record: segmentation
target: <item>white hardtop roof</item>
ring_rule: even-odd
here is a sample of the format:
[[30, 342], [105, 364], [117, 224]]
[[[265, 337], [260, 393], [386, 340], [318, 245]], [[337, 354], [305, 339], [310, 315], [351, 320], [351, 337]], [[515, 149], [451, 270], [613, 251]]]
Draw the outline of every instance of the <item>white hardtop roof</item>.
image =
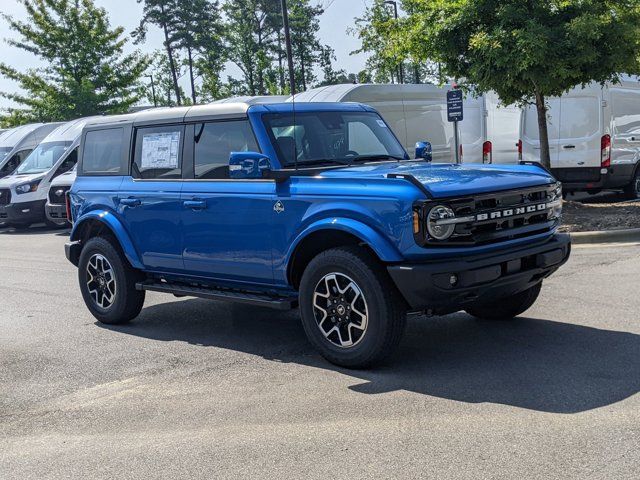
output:
[[85, 125], [94, 120], [102, 118], [98, 116], [87, 117], [71, 121], [63, 124], [51, 132], [41, 143], [56, 142], [73, 142], [79, 138]]
[[218, 117], [223, 118], [238, 117], [246, 115], [248, 109], [251, 105], [248, 103], [238, 102], [221, 103], [183, 107], [166, 107], [154, 108], [130, 114], [100, 117], [87, 122], [87, 126], [124, 123], [148, 123], [170, 121], [197, 120], [201, 118]]
[[245, 103], [251, 105], [260, 104], [279, 103], [283, 103], [287, 101], [290, 97], [285, 95], [266, 95], [264, 96], [241, 96], [233, 97], [217, 100], [211, 103], [212, 105], [230, 103]]
[[[288, 101], [305, 102], [356, 102], [365, 104], [369, 102], [432, 99], [445, 99], [447, 91], [451, 89], [451, 85], [440, 86], [429, 84], [341, 84], [315, 88], [295, 95], [295, 97], [291, 97]], [[467, 95], [466, 100], [474, 101], [472, 96]]]
[[0, 147], [13, 147], [19, 143], [28, 135], [44, 125], [43, 123], [35, 123], [26, 125], [25, 125], [11, 129], [5, 132], [0, 135]]

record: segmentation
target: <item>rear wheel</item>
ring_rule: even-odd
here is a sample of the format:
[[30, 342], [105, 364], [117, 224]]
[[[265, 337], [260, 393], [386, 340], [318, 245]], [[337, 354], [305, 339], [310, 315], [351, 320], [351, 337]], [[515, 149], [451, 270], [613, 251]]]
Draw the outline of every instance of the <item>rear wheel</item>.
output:
[[312, 260], [304, 272], [300, 287], [300, 308], [303, 325], [308, 339], [329, 362], [349, 368], [365, 368], [380, 362], [393, 352], [401, 339], [406, 320], [406, 309], [403, 301], [385, 270], [375, 257], [360, 247], [340, 247], [323, 252]]
[[129, 322], [139, 314], [144, 302], [145, 292], [136, 290], [135, 284], [143, 278], [142, 273], [132, 268], [118, 247], [114, 246], [107, 238], [97, 237], [89, 240], [81, 251], [78, 267], [78, 275], [81, 292], [86, 305], [95, 318], [105, 324], [121, 324]]
[[540, 294], [542, 283], [540, 283], [522, 292], [512, 296], [489, 303], [480, 304], [466, 309], [467, 313], [477, 318], [485, 320], [510, 320], [525, 312], [534, 304]]
[[640, 166], [637, 170], [631, 183], [625, 187], [624, 192], [628, 198], [632, 199], [636, 199], [640, 198]]

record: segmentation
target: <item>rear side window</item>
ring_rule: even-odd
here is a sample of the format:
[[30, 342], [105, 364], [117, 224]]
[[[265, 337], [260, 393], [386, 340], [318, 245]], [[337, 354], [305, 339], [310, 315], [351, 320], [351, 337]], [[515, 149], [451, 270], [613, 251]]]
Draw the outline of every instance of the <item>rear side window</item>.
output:
[[123, 137], [124, 131], [122, 127], [102, 130], [93, 130], [86, 133], [83, 149], [82, 173], [86, 175], [122, 175], [122, 157]]
[[225, 121], [196, 125], [195, 133], [195, 178], [204, 179], [222, 179], [229, 178], [228, 171], [230, 152], [255, 152], [259, 149], [250, 125], [248, 121]]
[[134, 178], [143, 179], [178, 179], [182, 177], [182, 152], [184, 141], [184, 126], [164, 126], [162, 127], [153, 127], [141, 128], [136, 131], [135, 152], [131, 173]]

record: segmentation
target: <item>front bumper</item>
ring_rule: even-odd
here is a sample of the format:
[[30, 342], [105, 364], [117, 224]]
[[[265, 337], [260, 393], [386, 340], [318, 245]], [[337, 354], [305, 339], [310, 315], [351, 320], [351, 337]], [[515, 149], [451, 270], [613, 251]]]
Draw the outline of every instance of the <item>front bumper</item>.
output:
[[70, 223], [67, 218], [67, 214], [66, 205], [52, 204], [47, 202], [45, 209], [46, 216], [49, 221], [60, 225], [64, 225]]
[[446, 314], [461, 310], [472, 304], [492, 301], [519, 293], [535, 285], [553, 273], [569, 259], [571, 246], [569, 234], [556, 234], [544, 243], [513, 250], [496, 253], [455, 258], [450, 260], [411, 264], [400, 264], [387, 266], [388, 270], [395, 284], [413, 311], [430, 311], [435, 314]]
[[42, 222], [45, 220], [45, 213], [44, 209], [46, 200], [35, 200], [37, 201], [15, 203], [11, 203], [6, 205], [0, 205], [0, 222], [20, 224], [30, 224]]

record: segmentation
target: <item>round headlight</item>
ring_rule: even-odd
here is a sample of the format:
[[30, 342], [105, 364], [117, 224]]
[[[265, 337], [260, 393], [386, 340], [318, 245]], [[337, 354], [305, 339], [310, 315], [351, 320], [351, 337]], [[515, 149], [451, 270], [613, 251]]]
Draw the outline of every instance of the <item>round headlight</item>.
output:
[[455, 212], [450, 208], [443, 205], [439, 205], [432, 208], [429, 212], [427, 220], [427, 231], [432, 238], [436, 240], [445, 240], [451, 237], [455, 230], [455, 224], [437, 224], [439, 220], [455, 219]]

